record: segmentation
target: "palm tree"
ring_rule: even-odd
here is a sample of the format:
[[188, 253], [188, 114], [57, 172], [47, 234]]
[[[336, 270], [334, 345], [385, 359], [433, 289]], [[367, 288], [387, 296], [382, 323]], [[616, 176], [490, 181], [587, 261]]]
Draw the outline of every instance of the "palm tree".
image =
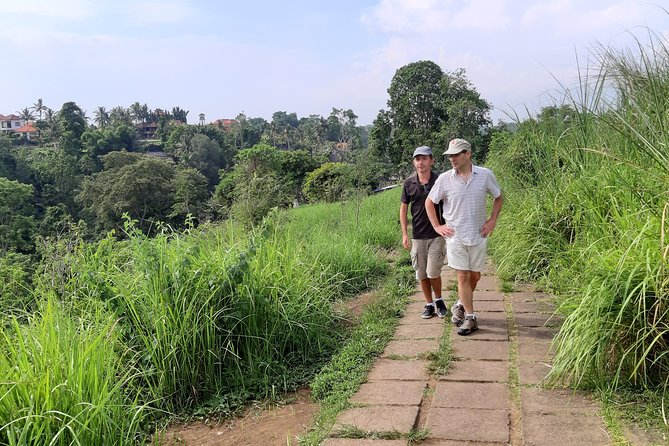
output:
[[37, 123], [38, 128], [42, 127], [45, 131], [45, 139], [53, 141], [57, 133], [57, 112], [48, 107], [44, 107], [44, 120]]
[[129, 108], [135, 124], [139, 124], [142, 120], [143, 116], [142, 115], [142, 105], [138, 102], [134, 102]]
[[186, 122], [187, 124], [187, 116], [189, 112], [184, 110], [177, 106], [172, 108], [172, 118], [176, 120], [178, 120], [185, 124]]
[[41, 98], [39, 98], [32, 108], [34, 111], [38, 113], [39, 119], [40, 121], [42, 118], [42, 113], [45, 109], [45, 107]]
[[132, 118], [130, 110], [126, 109], [121, 106], [117, 106], [111, 109], [109, 116], [111, 124], [112, 123], [115, 125], [125, 124], [132, 125]]
[[105, 128], [110, 122], [110, 117], [105, 107], [99, 105], [94, 111], [94, 121], [97, 126], [101, 128]]
[[34, 116], [29, 108], [26, 107], [18, 112], [19, 116], [22, 121], [28, 123], [26, 122], [32, 121], [34, 120]]

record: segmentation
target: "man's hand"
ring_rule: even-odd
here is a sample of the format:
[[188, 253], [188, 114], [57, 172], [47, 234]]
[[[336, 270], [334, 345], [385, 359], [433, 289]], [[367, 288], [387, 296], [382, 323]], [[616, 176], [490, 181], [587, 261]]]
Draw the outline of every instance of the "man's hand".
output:
[[488, 237], [493, 231], [496, 225], [496, 220], [495, 220], [491, 218], [487, 220], [486, 220], [481, 229], [481, 235], [484, 237]]
[[409, 249], [411, 248], [411, 244], [408, 236], [407, 235], [403, 235], [402, 240], [402, 244], [405, 249]]
[[455, 232], [454, 228], [450, 227], [445, 224], [443, 225], [439, 225], [434, 228], [437, 233], [442, 236], [451, 238], [455, 233]]

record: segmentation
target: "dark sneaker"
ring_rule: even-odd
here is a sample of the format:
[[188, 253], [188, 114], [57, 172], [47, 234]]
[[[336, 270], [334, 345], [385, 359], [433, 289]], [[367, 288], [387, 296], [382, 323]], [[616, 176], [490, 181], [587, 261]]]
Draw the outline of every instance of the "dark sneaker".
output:
[[461, 336], [467, 335], [478, 329], [477, 321], [475, 316], [467, 316], [464, 321], [460, 326], [457, 332]]
[[421, 318], [426, 319], [428, 319], [432, 317], [435, 313], [435, 309], [434, 305], [425, 305], [424, 311], [422, 312], [421, 317]]
[[437, 300], [435, 301], [436, 311], [437, 315], [441, 318], [442, 318], [446, 317], [447, 313], [447, 309], [445, 303], [441, 300]]
[[456, 302], [451, 308], [452, 316], [451, 320], [456, 326], [460, 326], [464, 321], [465, 317], [465, 310], [463, 305]]

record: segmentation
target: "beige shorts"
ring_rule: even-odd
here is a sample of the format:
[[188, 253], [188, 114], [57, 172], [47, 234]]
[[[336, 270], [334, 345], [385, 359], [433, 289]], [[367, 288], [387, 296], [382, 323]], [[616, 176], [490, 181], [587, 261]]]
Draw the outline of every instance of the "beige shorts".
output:
[[445, 242], [442, 236], [431, 239], [412, 239], [411, 258], [413, 267], [416, 272], [416, 276], [417, 280], [422, 280], [428, 278], [432, 279], [440, 277], [445, 257]]
[[477, 245], [471, 246], [464, 245], [454, 237], [452, 237], [447, 240], [447, 246], [448, 266], [456, 270], [480, 272], [484, 269], [487, 245], [487, 239]]

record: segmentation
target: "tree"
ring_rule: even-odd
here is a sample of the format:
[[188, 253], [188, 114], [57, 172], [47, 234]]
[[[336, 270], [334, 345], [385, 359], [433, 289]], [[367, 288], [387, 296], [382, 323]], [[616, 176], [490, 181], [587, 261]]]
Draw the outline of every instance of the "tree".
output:
[[89, 174], [102, 168], [102, 164], [98, 157], [114, 151], [119, 151], [124, 150], [132, 152], [136, 150], [136, 133], [134, 127], [124, 124], [119, 126], [97, 129], [89, 129], [81, 137], [84, 152], [90, 159], [90, 161], [94, 166], [90, 172], [83, 172]]
[[142, 111], [142, 105], [138, 102], [134, 102], [129, 108], [130, 114], [135, 124], [138, 124], [142, 122], [144, 118]]
[[60, 203], [64, 204], [73, 216], [79, 211], [74, 199], [81, 180], [77, 158], [58, 148], [44, 147], [35, 148], [23, 149], [15, 151], [16, 171], [16, 179], [20, 182], [33, 185], [35, 197], [34, 201], [38, 214], [42, 214], [47, 207], [56, 205]]
[[10, 139], [6, 135], [0, 134], [0, 176], [9, 179], [14, 179], [16, 171], [16, 162], [14, 156], [12, 152], [12, 143]]
[[486, 128], [491, 125], [488, 116], [490, 105], [484, 101], [465, 76], [465, 72], [461, 69], [451, 73], [445, 73], [436, 63], [429, 61], [419, 61], [404, 66], [398, 69], [392, 80], [389, 88], [388, 111], [380, 110], [370, 135], [370, 144], [375, 152], [386, 157], [395, 166], [406, 166], [411, 158], [411, 154], [415, 147], [422, 145], [429, 145], [435, 147], [446, 147], [448, 141], [455, 137], [467, 138], [480, 153], [486, 152], [488, 143]]
[[0, 257], [4, 256], [9, 252], [29, 253], [35, 250], [33, 237], [34, 233], [33, 200], [33, 185], [24, 184], [0, 177]]
[[120, 106], [117, 106], [112, 108], [109, 114], [110, 121], [111, 125], [134, 125], [133, 121], [133, 117], [131, 111]]
[[291, 150], [291, 145], [293, 137], [298, 125], [298, 121], [296, 113], [291, 113], [289, 114], [284, 111], [280, 111], [273, 113], [270, 125], [271, 135], [271, 142], [273, 146], [289, 150]]
[[33, 106], [32, 108], [38, 115], [39, 120], [43, 119], [42, 118], [42, 114], [45, 109], [45, 107], [41, 98], [39, 98]]
[[208, 197], [207, 189], [208, 185], [207, 178], [201, 174], [198, 170], [191, 168], [178, 167], [173, 179], [174, 199], [171, 210], [169, 217], [183, 220], [189, 215], [199, 220], [203, 218], [205, 214], [205, 207]]
[[179, 121], [184, 124], [187, 124], [187, 116], [189, 112], [189, 111], [184, 110], [177, 106], [178, 107], [173, 107], [172, 110], [171, 114], [173, 119]]
[[328, 130], [327, 122], [322, 116], [313, 114], [308, 117], [300, 119], [298, 128], [300, 136], [301, 146], [312, 156], [321, 153], [329, 153], [325, 146], [327, 128]]
[[26, 107], [18, 112], [20, 119], [25, 122], [32, 121], [35, 119], [30, 108]]
[[352, 179], [353, 166], [345, 163], [326, 163], [321, 166], [307, 175], [303, 192], [307, 199], [311, 202], [318, 202], [322, 201], [329, 202], [334, 202], [342, 199], [345, 195], [347, 191], [353, 188]]
[[99, 105], [94, 111], [94, 123], [100, 128], [105, 128], [110, 122], [110, 116], [105, 107]]
[[82, 154], [82, 148], [81, 137], [87, 128], [86, 118], [84, 112], [73, 102], [65, 102], [58, 114], [58, 128], [60, 139], [60, 148], [69, 155], [79, 158]]
[[43, 114], [44, 112], [44, 120], [37, 120], [36, 127], [39, 132], [39, 137], [44, 139], [45, 142], [49, 142], [53, 141], [58, 133], [57, 124], [57, 112], [48, 107], [44, 107]]
[[167, 161], [139, 154], [119, 152], [112, 152], [102, 157], [105, 170], [84, 178], [77, 200], [84, 206], [84, 212], [95, 224], [98, 229], [107, 230], [122, 227], [125, 212], [133, 219], [138, 220], [138, 227], [147, 233], [154, 229], [158, 221], [166, 222], [173, 211], [175, 166]]
[[202, 134], [195, 134], [190, 142], [191, 146], [190, 152], [191, 152], [186, 165], [196, 169], [205, 176], [212, 191], [219, 178], [218, 172], [221, 166], [221, 148], [217, 142]]

